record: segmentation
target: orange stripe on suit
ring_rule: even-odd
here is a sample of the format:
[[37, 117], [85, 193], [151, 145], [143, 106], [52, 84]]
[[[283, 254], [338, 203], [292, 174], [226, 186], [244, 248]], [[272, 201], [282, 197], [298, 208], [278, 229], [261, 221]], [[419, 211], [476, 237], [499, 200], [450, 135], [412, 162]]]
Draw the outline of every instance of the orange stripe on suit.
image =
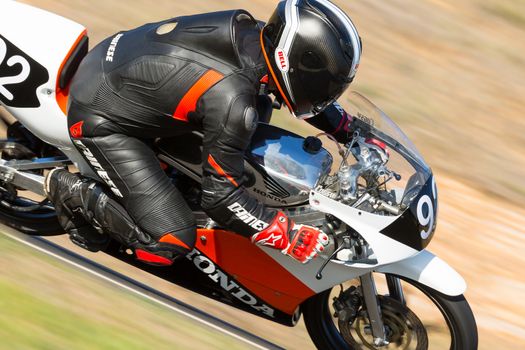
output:
[[216, 71], [212, 70], [208, 70], [188, 91], [184, 96], [178, 105], [173, 115], [175, 119], [187, 122], [188, 120], [188, 113], [195, 111], [197, 102], [201, 96], [224, 77], [223, 75]]
[[225, 172], [222, 168], [215, 160], [212, 156], [211, 153], [208, 157], [208, 161], [211, 166], [216, 170], [218, 174], [222, 176], [227, 178], [234, 186], [239, 187], [238, 183], [236, 182], [234, 178]]

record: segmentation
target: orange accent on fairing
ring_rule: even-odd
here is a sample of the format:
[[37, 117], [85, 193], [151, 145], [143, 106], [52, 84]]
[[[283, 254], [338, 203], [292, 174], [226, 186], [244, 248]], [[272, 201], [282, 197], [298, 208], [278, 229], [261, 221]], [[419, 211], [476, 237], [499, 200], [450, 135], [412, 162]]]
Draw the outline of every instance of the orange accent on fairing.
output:
[[238, 183], [235, 181], [233, 177], [232, 177], [223, 170], [222, 168], [215, 160], [212, 156], [211, 153], [208, 157], [208, 161], [211, 166], [216, 170], [218, 174], [222, 176], [227, 178], [234, 186], [239, 187]]
[[179, 103], [173, 115], [173, 118], [183, 121], [188, 121], [188, 116], [187, 116], [189, 112], [195, 111], [197, 102], [198, 100], [203, 94], [224, 77], [221, 73], [213, 70], [208, 70], [188, 91]]
[[64, 115], [67, 115], [67, 105], [69, 94], [69, 83], [63, 90], [59, 86], [59, 79], [64, 66], [79, 43], [83, 37], [87, 35], [87, 30], [84, 30], [78, 37], [66, 56], [62, 62], [60, 67], [58, 71], [56, 82], [56, 100], [61, 110], [63, 111]]
[[189, 250], [191, 250], [189, 246], [185, 243], [176, 237], [169, 233], [166, 234], [160, 238], [159, 242], [167, 243], [180, 246]]
[[263, 31], [265, 30], [261, 30], [260, 37], [260, 41], [262, 52], [269, 70], [278, 89], [285, 102], [291, 113], [295, 112], [294, 111], [291, 104], [287, 98], [280, 84], [269, 60], [264, 46], [263, 35]]
[[247, 238], [229, 231], [219, 230], [197, 229], [197, 237], [196, 248], [242, 285], [270, 306], [278, 309], [288, 314], [292, 314], [303, 301], [316, 293], [308, 287], [282, 266]]

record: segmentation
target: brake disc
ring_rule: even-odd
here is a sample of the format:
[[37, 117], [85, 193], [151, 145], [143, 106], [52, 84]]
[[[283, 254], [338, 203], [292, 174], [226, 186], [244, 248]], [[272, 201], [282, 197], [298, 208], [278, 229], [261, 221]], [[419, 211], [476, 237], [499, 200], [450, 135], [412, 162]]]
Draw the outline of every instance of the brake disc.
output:
[[353, 322], [348, 322], [338, 321], [339, 329], [342, 336], [352, 349], [391, 349], [414, 350], [421, 350], [428, 349], [428, 338], [426, 330], [420, 319], [407, 307], [394, 299], [387, 296], [378, 296], [378, 300], [381, 310], [383, 320], [389, 345], [378, 348], [373, 343], [373, 337], [371, 332], [371, 328], [366, 310], [361, 309], [358, 315]]

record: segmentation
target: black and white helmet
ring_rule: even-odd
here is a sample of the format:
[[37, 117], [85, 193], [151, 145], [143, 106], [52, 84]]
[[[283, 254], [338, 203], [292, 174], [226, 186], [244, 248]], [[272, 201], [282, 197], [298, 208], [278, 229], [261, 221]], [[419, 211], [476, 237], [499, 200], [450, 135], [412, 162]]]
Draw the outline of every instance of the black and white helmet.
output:
[[285, 103], [297, 118], [305, 119], [319, 113], [336, 100], [346, 89], [353, 79], [360, 62], [361, 50], [361, 41], [357, 31], [349, 17], [338, 7], [327, 0], [287, 0], [280, 3], [261, 33], [261, 46], [270, 72]]

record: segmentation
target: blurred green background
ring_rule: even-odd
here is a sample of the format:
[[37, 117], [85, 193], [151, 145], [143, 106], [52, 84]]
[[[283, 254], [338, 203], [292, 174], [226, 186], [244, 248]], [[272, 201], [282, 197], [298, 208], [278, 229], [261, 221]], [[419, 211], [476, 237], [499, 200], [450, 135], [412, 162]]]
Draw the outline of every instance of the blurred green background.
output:
[[[525, 211], [521, 205], [525, 198], [525, 119], [522, 115], [525, 108], [525, 39], [525, 1], [521, 0], [370, 0], [366, 1], [334, 1], [352, 17], [362, 37], [364, 50], [359, 72], [351, 88], [362, 92], [394, 119], [415, 143], [435, 172], [440, 193], [440, 218], [436, 235], [429, 248], [448, 262], [464, 276], [469, 286], [466, 294], [476, 315], [480, 334], [480, 349], [519, 349], [525, 342], [525, 310], [522, 300], [525, 290], [525, 262], [521, 254], [525, 249]], [[116, 31], [179, 15], [243, 7], [262, 20], [268, 18], [276, 4], [276, 0], [212, 0], [208, 1], [138, 0], [126, 2], [105, 0], [25, 0], [22, 1], [60, 14], [83, 24], [88, 28], [92, 46]], [[22, 335], [24, 327], [46, 327], [21, 315], [49, 311], [61, 315], [65, 309], [33, 303], [43, 299], [47, 304], [61, 298], [62, 284], [67, 285], [68, 274], [59, 269], [52, 284], [43, 280], [38, 288], [24, 288], [19, 284], [33, 279], [33, 275], [0, 274], [2, 301], [17, 304], [10, 307], [11, 333]], [[210, 310], [268, 339], [293, 349], [302, 349], [312, 347], [302, 325], [290, 330], [210, 303]], [[100, 317], [97, 311], [86, 316], [67, 312], [65, 322], [55, 322], [48, 330], [53, 335], [49, 345], [68, 344], [69, 325], [77, 321], [89, 324]], [[316, 132], [282, 111], [276, 114], [273, 122], [297, 130], [304, 134]], [[79, 290], [93, 298], [93, 304], [103, 303], [119, 291], [96, 292], [88, 286], [96, 282], [88, 278]], [[1, 260], [0, 269], [13, 270], [18, 252], [14, 247], [8, 249], [10, 259]], [[59, 268], [47, 260], [23, 268], [30, 269]], [[83, 343], [87, 336], [79, 329], [69, 337]], [[189, 302], [208, 303], [190, 294], [184, 294]], [[2, 258], [7, 254], [4, 241], [0, 247]], [[173, 317], [158, 310], [159, 319]], [[94, 347], [111, 348], [105, 344], [87, 343]], [[0, 312], [0, 335], [5, 320]], [[216, 348], [229, 348], [226, 344], [216, 343]], [[107, 331], [102, 338], [111, 338], [113, 332]], [[67, 309], [75, 307], [76, 300], [71, 300]], [[180, 344], [174, 336], [171, 345]], [[340, 103], [345, 104], [347, 97], [343, 96]], [[127, 331], [115, 328], [115, 333]], [[111, 266], [112, 261], [102, 260]], [[184, 292], [177, 290], [177, 297]]]
[[78, 349], [215, 349], [249, 349], [247, 345], [239, 345], [237, 341], [226, 335], [218, 333], [196, 322], [191, 321], [163, 307], [141, 298], [55, 259], [0, 234], [0, 349], [61, 349], [65, 350]]

